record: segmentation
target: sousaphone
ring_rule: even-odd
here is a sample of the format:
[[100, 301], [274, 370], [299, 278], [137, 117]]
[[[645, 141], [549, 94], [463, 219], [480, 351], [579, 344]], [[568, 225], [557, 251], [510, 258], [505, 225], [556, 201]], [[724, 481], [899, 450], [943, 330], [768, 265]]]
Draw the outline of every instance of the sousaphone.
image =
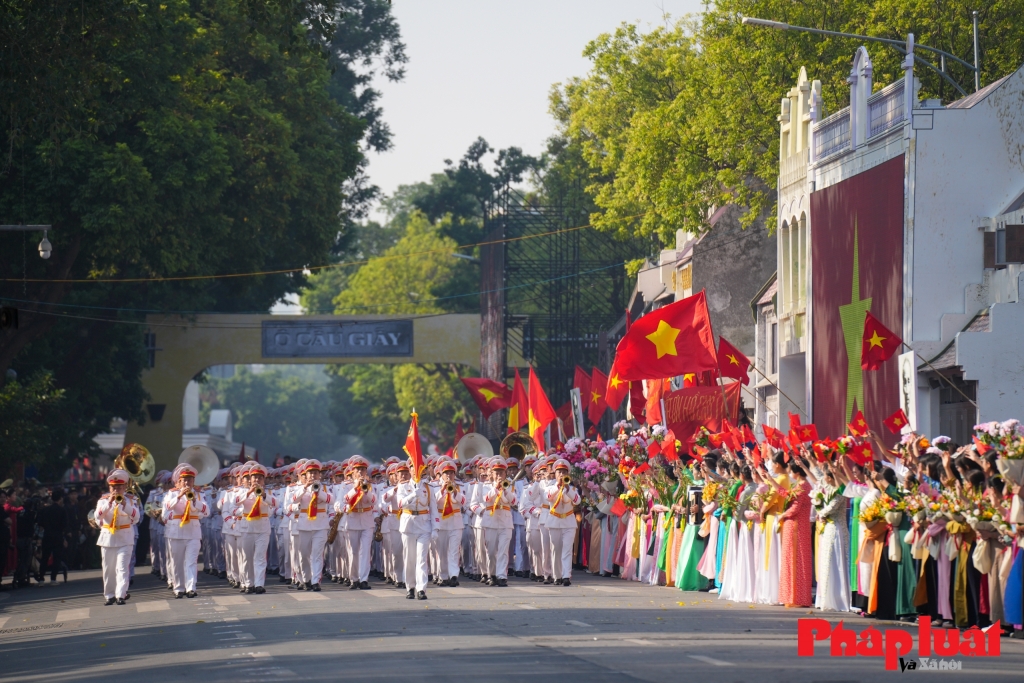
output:
[[205, 445], [193, 445], [183, 450], [178, 459], [178, 464], [189, 464], [198, 471], [194, 482], [195, 486], [202, 486], [210, 483], [215, 479], [220, 467], [220, 460], [214, 451]]
[[476, 432], [471, 432], [464, 435], [455, 446], [455, 454], [460, 463], [465, 463], [477, 455], [481, 455], [486, 458], [494, 456], [494, 450], [489, 440], [481, 434]]
[[153, 481], [156, 471], [156, 467], [154, 458], [147, 448], [138, 443], [130, 443], [124, 446], [114, 462], [114, 468], [123, 470], [128, 473], [131, 480], [129, 488], [136, 496], [141, 498], [141, 486]]
[[534, 439], [524, 432], [520, 431], [516, 431], [505, 437], [500, 446], [499, 453], [506, 459], [513, 457], [521, 462], [525, 456], [538, 454], [538, 449]]

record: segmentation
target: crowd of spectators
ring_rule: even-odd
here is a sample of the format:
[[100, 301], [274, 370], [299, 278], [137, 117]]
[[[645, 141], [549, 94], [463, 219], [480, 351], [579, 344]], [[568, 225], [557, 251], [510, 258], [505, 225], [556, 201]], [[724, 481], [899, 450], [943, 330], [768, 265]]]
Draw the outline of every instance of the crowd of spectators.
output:
[[[66, 582], [68, 570], [99, 568], [100, 560], [95, 541], [98, 534], [87, 522], [88, 511], [94, 509], [102, 491], [100, 485], [85, 483], [68, 483], [46, 486], [30, 479], [15, 486], [9, 479], [0, 489], [0, 589], [29, 587], [33, 579], [42, 584], [48, 574], [52, 583], [61, 575]], [[9, 575], [13, 582], [3, 583]]]

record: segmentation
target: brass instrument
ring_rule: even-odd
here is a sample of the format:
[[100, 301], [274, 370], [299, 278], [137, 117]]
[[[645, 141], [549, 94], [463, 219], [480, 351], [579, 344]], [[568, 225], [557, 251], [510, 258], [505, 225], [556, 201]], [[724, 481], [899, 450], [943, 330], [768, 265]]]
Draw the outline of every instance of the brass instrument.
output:
[[445, 491], [449, 494], [453, 494], [457, 492], [457, 487], [453, 484], [449, 484], [445, 487]]
[[359, 487], [360, 491], [365, 494], [365, 493], [369, 492], [371, 488], [369, 484], [365, 482], [360, 482]]
[[494, 454], [494, 449], [489, 440], [481, 434], [474, 432], [470, 432], [461, 438], [455, 447], [455, 455], [459, 462], [464, 464], [474, 457], [479, 455], [485, 458], [491, 458]]
[[188, 489], [184, 494], [187, 500], [192, 501], [196, 500], [195, 499], [195, 494], [192, 489]]
[[220, 467], [220, 459], [212, 449], [203, 445], [193, 445], [184, 449], [179, 456], [177, 464], [188, 464], [198, 471], [194, 480], [196, 486], [202, 486], [212, 483], [216, 477]]
[[511, 486], [511, 482], [507, 479], [505, 479], [501, 481], [500, 487], [505, 490], [509, 489]]
[[118, 494], [112, 497], [114, 502], [118, 505], [122, 505], [123, 504], [125, 499], [123, 495]]
[[515, 457], [521, 462], [523, 458], [529, 455], [537, 455], [539, 450], [533, 438], [524, 432], [516, 431], [504, 438], [499, 447], [499, 453], [505, 458]]
[[101, 525], [96, 521], [95, 516], [95, 510], [89, 510], [87, 514], [87, 522], [91, 528], [98, 530], [101, 529]]
[[343, 514], [340, 513], [335, 515], [330, 524], [327, 539], [327, 544], [332, 544], [335, 540], [337, 536], [339, 527]]
[[129, 443], [123, 447], [113, 464], [115, 469], [122, 469], [129, 474], [130, 480], [128, 490], [141, 498], [141, 485], [147, 484], [154, 478], [156, 471], [155, 459], [146, 447], [136, 443]]
[[561, 484], [566, 487], [570, 486], [572, 482], [572, 481], [570, 476], [566, 475], [561, 478]]
[[313, 483], [311, 486], [311, 490], [318, 493], [320, 488], [320, 484], [318, 483]]
[[381, 531], [382, 521], [386, 515], [382, 514], [376, 519], [374, 532], [373, 537], [375, 541], [383, 541], [383, 535]]
[[258, 498], [262, 498], [264, 494], [264, 490], [260, 487], [256, 487], [253, 491]]

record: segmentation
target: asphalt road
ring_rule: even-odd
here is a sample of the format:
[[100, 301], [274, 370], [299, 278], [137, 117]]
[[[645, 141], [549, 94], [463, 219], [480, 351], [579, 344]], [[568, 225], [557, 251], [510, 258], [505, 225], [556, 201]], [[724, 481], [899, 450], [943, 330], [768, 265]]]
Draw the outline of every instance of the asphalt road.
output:
[[[222, 582], [200, 574], [199, 598], [177, 600], [149, 574], [139, 575], [127, 606], [103, 606], [98, 572], [73, 572], [68, 582], [0, 593], [0, 681], [83, 681], [138, 680], [150, 683], [187, 679], [209, 683], [221, 681], [460, 681], [613, 682], [733, 681], [778, 682], [912, 680], [972, 681], [987, 680], [1021, 681], [1024, 675], [1024, 641], [1003, 640], [999, 658], [965, 658], [960, 672], [885, 672], [881, 658], [830, 658], [827, 643], [818, 645], [815, 658], [796, 657], [796, 621], [811, 611], [730, 603], [713, 596], [577, 574], [571, 587], [544, 586], [514, 578], [507, 589], [466, 584], [459, 588], [429, 588], [427, 602], [404, 600], [404, 592], [374, 581], [371, 591], [350, 591], [328, 583], [322, 593], [298, 593], [273, 582], [265, 595], [240, 595]], [[858, 630], [874, 623], [883, 628], [898, 628], [849, 615], [845, 624]]]

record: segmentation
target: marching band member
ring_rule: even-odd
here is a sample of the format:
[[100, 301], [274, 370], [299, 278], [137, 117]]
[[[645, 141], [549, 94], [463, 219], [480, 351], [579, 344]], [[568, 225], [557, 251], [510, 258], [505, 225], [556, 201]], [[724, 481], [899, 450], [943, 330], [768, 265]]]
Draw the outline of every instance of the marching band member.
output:
[[235, 588], [239, 587], [238, 560], [237, 545], [240, 532], [236, 525], [237, 521], [233, 513], [235, 506], [234, 499], [240, 488], [241, 477], [238, 470], [242, 467], [242, 463], [234, 463], [230, 468], [226, 478], [228, 486], [221, 491], [218, 497], [218, 504], [222, 519], [222, 534], [224, 550], [226, 577], [230, 586]]
[[402, 509], [399, 497], [401, 485], [410, 480], [409, 465], [404, 461], [394, 464], [394, 485], [388, 489], [382, 500], [382, 510], [387, 514], [382, 523], [382, 533], [385, 525], [390, 535], [389, 540], [391, 551], [393, 570], [393, 579], [396, 587], [406, 589], [404, 542], [401, 530]]
[[507, 586], [508, 555], [513, 529], [513, 523], [511, 511], [517, 502], [515, 489], [506, 477], [507, 465], [500, 456], [496, 456], [491, 460], [492, 482], [484, 489], [482, 523], [487, 551], [488, 561], [487, 572], [489, 577], [486, 585]]
[[319, 593], [329, 521], [328, 510], [333, 501], [330, 493], [325, 486], [320, 483], [321, 465], [319, 461], [310, 458], [299, 472], [301, 488], [293, 493], [290, 510], [298, 515], [297, 521], [299, 548], [299, 567], [302, 583], [298, 586], [299, 590], [311, 590]]
[[457, 466], [452, 460], [446, 460], [439, 465], [440, 483], [438, 490], [434, 494], [436, 507], [440, 516], [438, 543], [440, 585], [458, 587], [459, 563], [463, 526], [462, 510], [465, 504], [465, 497], [455, 477]]
[[304, 587], [302, 583], [299, 556], [299, 530], [298, 521], [300, 513], [296, 510], [292, 512], [291, 505], [292, 499], [300, 493], [303, 487], [300, 473], [308, 461], [303, 458], [290, 466], [290, 483], [286, 497], [288, 520], [288, 542], [291, 572], [290, 576], [291, 582], [290, 586], [295, 588]]
[[265, 594], [265, 581], [267, 566], [268, 549], [271, 529], [269, 517], [275, 503], [265, 487], [266, 468], [256, 461], [249, 463], [247, 471], [248, 488], [236, 495], [234, 516], [245, 523], [238, 540], [240, 563], [239, 570], [242, 593]]
[[474, 516], [470, 509], [469, 500], [477, 482], [474, 476], [475, 462], [471, 460], [463, 465], [463, 473], [461, 489], [465, 502], [462, 507], [463, 530], [461, 543], [462, 547], [463, 572], [471, 581], [479, 570], [476, 561], [476, 551], [474, 533], [471, 523]]
[[124, 605], [128, 598], [129, 566], [135, 541], [135, 534], [133, 527], [139, 522], [141, 513], [133, 497], [125, 496], [130, 478], [126, 471], [116, 468], [106, 477], [110, 492], [99, 499], [95, 511], [95, 522], [100, 525], [100, 533], [96, 544], [101, 548], [103, 585], [105, 601], [105, 605]]
[[187, 464], [180, 464], [174, 471], [172, 479], [176, 482], [176, 488], [168, 492], [163, 501], [163, 517], [167, 525], [165, 531], [170, 541], [170, 572], [176, 598], [188, 597], [192, 598], [196, 597], [197, 565], [201, 536], [200, 519], [209, 514], [209, 509], [202, 497], [194, 491], [194, 479], [197, 473], [193, 467]]
[[540, 472], [544, 471], [545, 462], [541, 459], [531, 463], [528, 476], [530, 481], [524, 486], [519, 505], [520, 510], [526, 522], [525, 532], [530, 562], [529, 578], [535, 581], [544, 580], [546, 563], [542, 551], [539, 517], [542, 504], [538, 496], [538, 489], [542, 486]]
[[278, 535], [277, 530], [280, 523], [280, 518], [276, 513], [280, 499], [278, 495], [278, 469], [269, 468], [265, 484], [268, 497], [274, 503], [268, 515], [270, 528], [267, 555], [267, 573], [272, 575], [280, 573], [280, 552], [278, 546]]
[[550, 509], [550, 503], [546, 498], [547, 488], [554, 479], [553, 457], [547, 455], [536, 493], [536, 498], [540, 505], [538, 520], [540, 531], [541, 554], [544, 562], [543, 584], [553, 584], [552, 547], [551, 535], [547, 524], [551, 521]]
[[[407, 585], [407, 599], [427, 600], [425, 590], [429, 577], [428, 551], [430, 541], [437, 536], [440, 519], [437, 513], [436, 504], [425, 478], [421, 478], [419, 482], [408, 481], [400, 485], [397, 495], [402, 509], [402, 517], [400, 523], [405, 561], [405, 574]], [[408, 586], [415, 580], [414, 587]]]
[[551, 542], [551, 565], [555, 585], [570, 586], [573, 544], [577, 528], [574, 508], [581, 500], [580, 494], [572, 484], [569, 476], [570, 464], [567, 460], [559, 458], [555, 463], [555, 480], [549, 484], [546, 490], [546, 498], [550, 505], [549, 516], [547, 523], [548, 532]]
[[[329, 511], [329, 515], [331, 519], [329, 526], [333, 526], [338, 521], [337, 532], [333, 541], [327, 545], [328, 553], [327, 565], [332, 582], [343, 584], [347, 581], [347, 526], [343, 508], [340, 512], [335, 511], [339, 504], [335, 503]], [[343, 501], [350, 487], [349, 482], [344, 478], [347, 471], [346, 460], [341, 463], [329, 463], [325, 471], [331, 483], [330, 491], [333, 501]], [[341, 519], [337, 519], [340, 514]]]
[[145, 505], [146, 513], [149, 518], [150, 542], [150, 553], [152, 569], [151, 573], [160, 577], [166, 583], [165, 545], [164, 534], [164, 525], [161, 518], [162, 501], [165, 494], [165, 482], [169, 480], [170, 472], [161, 469], [154, 477], [154, 486], [149, 493]]
[[224, 489], [228, 486], [227, 475], [229, 470], [225, 468], [219, 471], [215, 480], [215, 488], [211, 495], [211, 536], [213, 540], [213, 567], [210, 575], [220, 578], [226, 578], [226, 566], [223, 527], [224, 523], [223, 516], [220, 512], [220, 503]]
[[371, 546], [375, 524], [375, 515], [377, 504], [377, 496], [367, 476], [368, 461], [360, 455], [350, 457], [350, 467], [352, 474], [352, 485], [343, 498], [334, 504], [337, 514], [346, 514], [347, 540], [348, 574], [351, 590], [359, 589], [370, 590], [369, 580]]
[[468, 498], [471, 514], [471, 526], [473, 530], [473, 535], [475, 550], [475, 559], [479, 575], [477, 579], [481, 582], [485, 582], [489, 579], [488, 572], [487, 546], [484, 540], [484, 533], [482, 517], [484, 512], [483, 505], [483, 498], [484, 490], [490, 477], [486, 461], [481, 458], [476, 464], [478, 479], [476, 483], [470, 487]]
[[[512, 564], [510, 568], [516, 577], [524, 577], [529, 565], [525, 529], [525, 521], [517, 504], [512, 507], [513, 532], [511, 537], [509, 554]], [[508, 465], [507, 476], [513, 483], [518, 501], [522, 499], [524, 489], [527, 482], [523, 478], [516, 479], [520, 468], [520, 463], [515, 457], [511, 457], [507, 461]], [[528, 456], [523, 461], [523, 469], [527, 467]]]

